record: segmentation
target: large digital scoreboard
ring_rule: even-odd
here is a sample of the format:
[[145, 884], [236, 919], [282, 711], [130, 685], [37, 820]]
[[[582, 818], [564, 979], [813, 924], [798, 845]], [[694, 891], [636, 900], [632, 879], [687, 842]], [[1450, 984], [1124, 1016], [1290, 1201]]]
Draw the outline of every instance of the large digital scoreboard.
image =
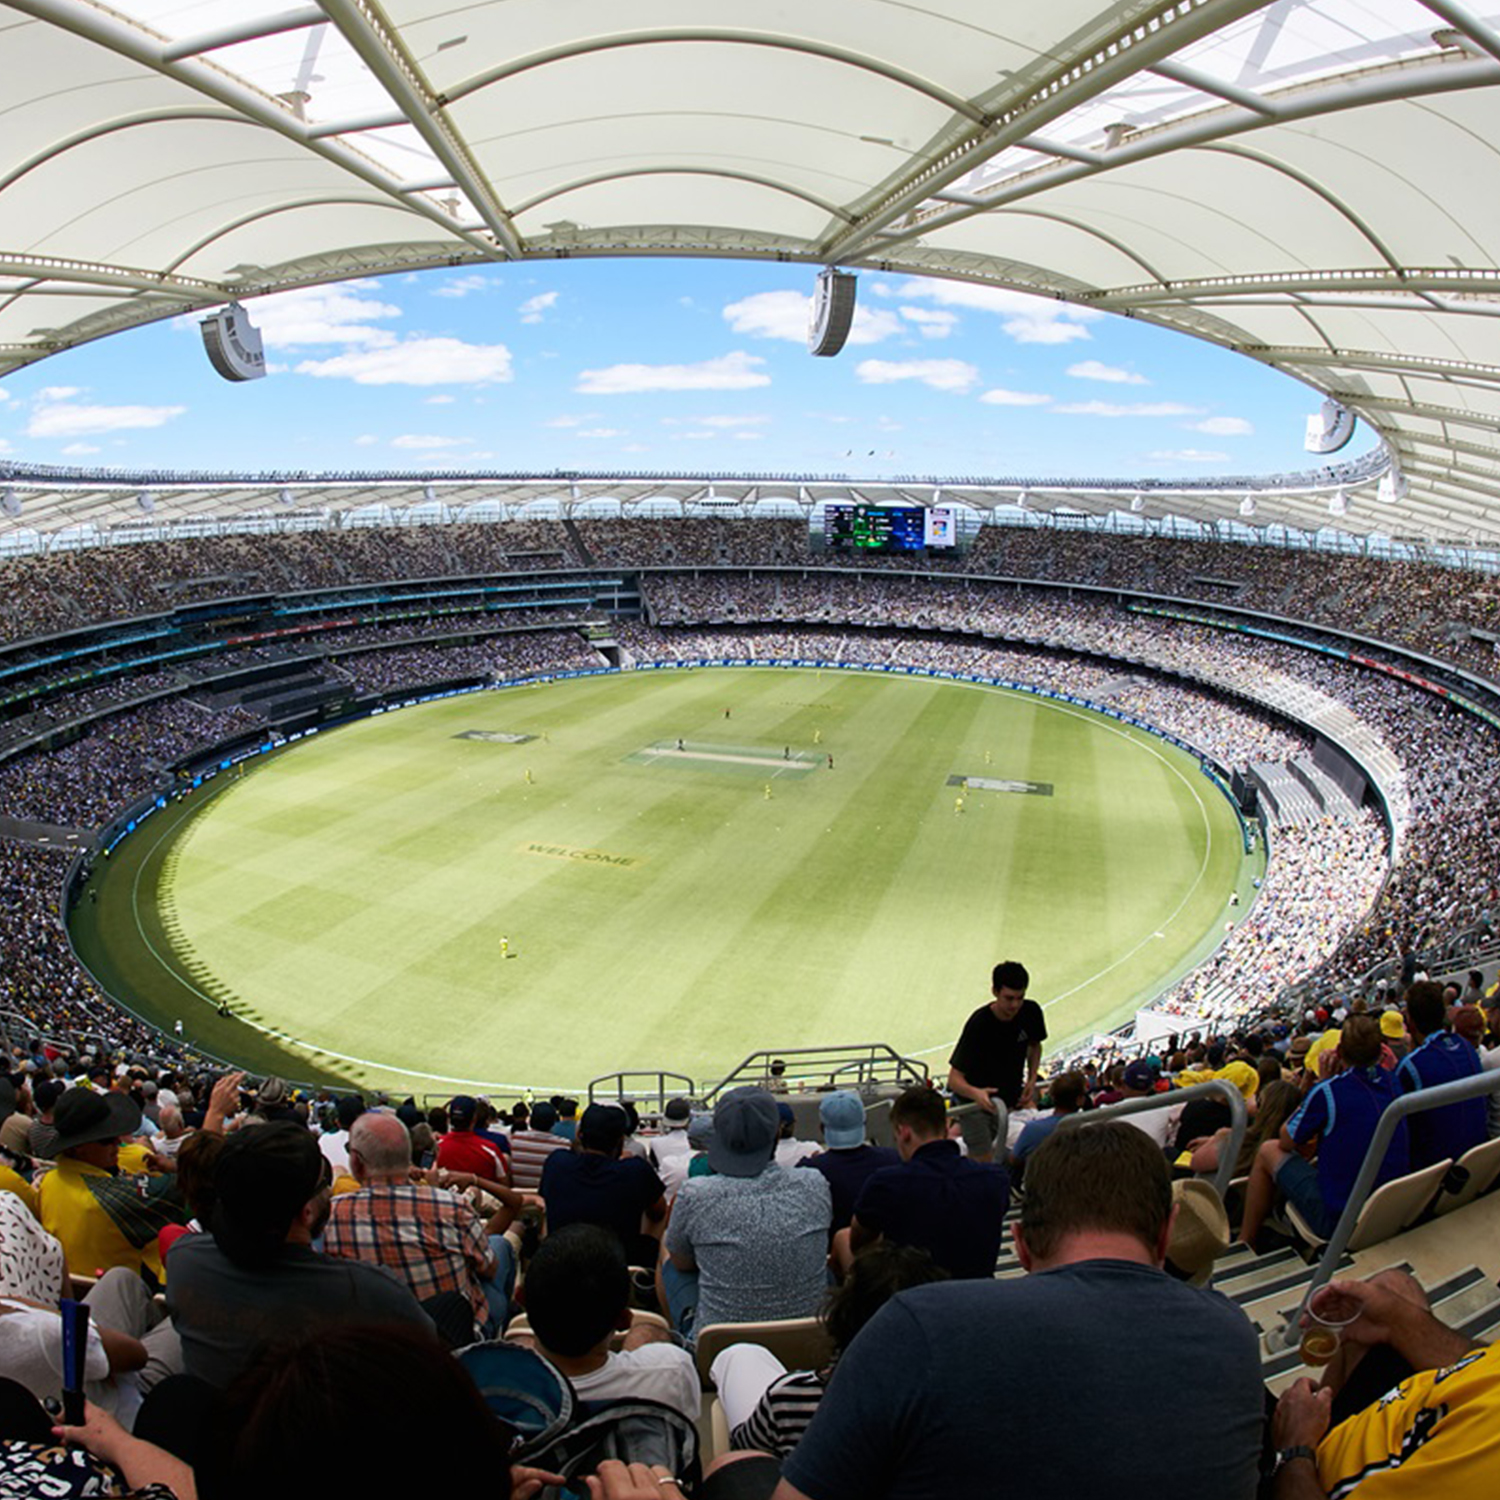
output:
[[855, 553], [864, 552], [895, 554], [958, 548], [957, 518], [953, 508], [945, 506], [879, 506], [845, 503], [828, 503], [823, 508], [822, 546], [826, 550]]

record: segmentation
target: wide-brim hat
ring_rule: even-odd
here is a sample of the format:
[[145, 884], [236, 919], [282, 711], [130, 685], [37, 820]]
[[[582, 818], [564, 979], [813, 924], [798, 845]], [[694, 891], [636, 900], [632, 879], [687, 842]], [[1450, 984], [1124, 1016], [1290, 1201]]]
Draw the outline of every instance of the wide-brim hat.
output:
[[1228, 1250], [1230, 1242], [1230, 1225], [1224, 1205], [1215, 1189], [1207, 1182], [1200, 1179], [1182, 1179], [1173, 1184], [1173, 1201], [1178, 1210], [1173, 1223], [1166, 1256], [1170, 1267], [1192, 1284], [1202, 1286], [1208, 1281], [1217, 1257]]
[[140, 1133], [142, 1109], [129, 1095], [112, 1091], [105, 1092], [79, 1087], [66, 1090], [55, 1103], [51, 1125], [40, 1123], [33, 1134], [38, 1154], [49, 1159], [78, 1145], [112, 1140]]
[[717, 1174], [748, 1178], [758, 1176], [772, 1159], [780, 1130], [780, 1117], [777, 1102], [767, 1090], [748, 1086], [731, 1090], [718, 1101], [714, 1114], [714, 1134], [707, 1151], [708, 1164]]

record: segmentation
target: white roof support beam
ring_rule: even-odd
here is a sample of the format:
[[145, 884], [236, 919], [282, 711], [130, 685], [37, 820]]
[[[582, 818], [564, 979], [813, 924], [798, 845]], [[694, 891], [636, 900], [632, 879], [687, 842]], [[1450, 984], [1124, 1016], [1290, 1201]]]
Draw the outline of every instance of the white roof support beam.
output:
[[307, 6], [270, 17], [262, 17], [234, 26], [229, 26], [187, 37], [163, 47], [162, 55], [164, 61], [173, 62], [240, 43], [326, 24], [328, 17], [317, 6]]
[[[879, 235], [880, 243], [871, 254], [883, 254], [894, 243], [924, 235], [979, 213], [1092, 176], [1196, 146], [1208, 145], [1249, 131], [1405, 99], [1500, 84], [1500, 67], [1490, 60], [1465, 58], [1454, 61], [1436, 59], [1404, 69], [1375, 69], [1363, 77], [1338, 76], [1322, 80], [1318, 85], [1289, 88], [1284, 98], [1273, 101], [1277, 110], [1274, 120], [1234, 105], [1132, 135], [1094, 164], [1078, 162], [1028, 174], [983, 196], [983, 208], [957, 207], [920, 212], [920, 203], [911, 205], [911, 215], [898, 232]], [[824, 252], [827, 258], [848, 259], [848, 252]], [[930, 183], [927, 194], [954, 179], [949, 175], [940, 183]]]
[[1153, 66], [1149, 71], [1155, 75], [1186, 86], [1270, 119], [1278, 118], [1281, 113], [1279, 108], [1259, 95], [1206, 75], [1183, 64], [1167, 61]]
[[324, 10], [454, 180], [455, 187], [466, 197], [508, 258], [520, 258], [522, 245], [511, 220], [479, 166], [473, 161], [467, 146], [448, 121], [434, 93], [399, 38], [386, 24], [376, 7], [365, 0], [322, 0]]
[[1199, 302], [1253, 294], [1315, 292], [1322, 294], [1321, 305], [1342, 305], [1329, 299], [1329, 294], [1344, 290], [1362, 294], [1377, 291], [1410, 292], [1425, 290], [1471, 294], [1500, 295], [1500, 270], [1441, 267], [1409, 267], [1394, 271], [1368, 268], [1257, 274], [1178, 281], [1079, 293], [1073, 298], [1083, 304], [1105, 308], [1165, 304], [1192, 305]]
[[1489, 55], [1500, 61], [1500, 35], [1462, 7], [1447, 0], [1418, 0], [1424, 7], [1461, 32]]
[[19, 275], [47, 281], [122, 288], [187, 297], [196, 301], [205, 299], [230, 300], [235, 292], [225, 284], [111, 265], [70, 260], [57, 257], [21, 255], [0, 251], [0, 275]]
[[389, 196], [393, 203], [430, 221], [444, 233], [456, 237], [488, 259], [497, 259], [497, 248], [480, 235], [467, 231], [434, 203], [404, 194], [400, 184], [370, 159], [339, 141], [318, 141], [287, 107], [210, 63], [189, 57], [172, 63], [164, 57], [161, 43], [116, 15], [72, 0], [5, 0], [10, 8], [66, 30], [172, 79], [234, 110], [238, 115], [305, 148]]
[[1260, 360], [1297, 365], [1424, 374], [1479, 384], [1500, 384], [1500, 365], [1373, 351], [1245, 344], [1234, 346], [1237, 351]]
[[951, 149], [940, 160], [922, 164], [879, 205], [863, 216], [854, 229], [837, 235], [820, 247], [821, 256], [831, 263], [858, 256], [888, 226], [917, 210], [933, 194], [1072, 110], [1232, 20], [1260, 9], [1265, 0], [1203, 0], [1195, 7], [1190, 2], [1184, 7], [1162, 7], [1172, 13], [1170, 20], [1161, 13], [1136, 20], [1109, 45], [1097, 48], [1092, 54], [1064, 60], [1051, 77], [990, 112], [990, 120], [967, 141]]

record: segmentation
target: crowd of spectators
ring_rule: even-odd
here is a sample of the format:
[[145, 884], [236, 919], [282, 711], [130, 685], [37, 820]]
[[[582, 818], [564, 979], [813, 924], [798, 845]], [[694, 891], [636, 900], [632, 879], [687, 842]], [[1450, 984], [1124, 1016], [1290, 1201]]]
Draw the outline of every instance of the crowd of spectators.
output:
[[[1487, 773], [1493, 736], [1483, 722], [1395, 678], [1285, 645], [1128, 610], [1109, 600], [963, 579], [822, 575], [783, 570], [753, 576], [656, 572], [644, 580], [653, 625], [620, 622], [618, 639], [637, 658], [821, 659], [974, 674], [1037, 686], [1117, 708], [1173, 733], [1225, 767], [1291, 759], [1312, 749], [1308, 734], [1233, 695], [1261, 691], [1271, 677], [1344, 705], [1401, 766], [1407, 820], [1397, 828], [1399, 858], [1382, 891], [1386, 840], [1373, 814], [1277, 832], [1264, 892], [1212, 959], [1160, 1002], [1174, 1014], [1229, 1018], [1268, 1005], [1281, 987], [1320, 969], [1329, 983], [1349, 984], [1374, 965], [1489, 922], [1496, 899], [1495, 853], [1500, 844], [1500, 799]], [[85, 827], [164, 781], [165, 767], [197, 745], [256, 725], [254, 716], [234, 706], [215, 711], [180, 695], [107, 716], [72, 744], [0, 764], [0, 797], [13, 817]], [[507, 679], [599, 665], [601, 657], [573, 631], [542, 631], [455, 645], [412, 645], [327, 658], [332, 671], [363, 691], [388, 691], [459, 675]], [[661, 548], [722, 550], [747, 532], [745, 523], [649, 523], [590, 522], [579, 525], [597, 558], [612, 540], [633, 548], [654, 534]], [[495, 527], [473, 526], [369, 533], [360, 556], [372, 571], [404, 547], [428, 563], [474, 560], [463, 548], [494, 537]], [[153, 671], [99, 685], [48, 707], [59, 718], [76, 708], [91, 712], [173, 683], [172, 673]], [[444, 631], [444, 621], [405, 626], [356, 625], [312, 638], [324, 649]], [[769, 566], [789, 534], [778, 523], [757, 523], [752, 553]], [[277, 643], [244, 647], [214, 662], [216, 669], [273, 660], [288, 648]], [[506, 537], [540, 547], [566, 533], [552, 523], [535, 523]], [[332, 533], [307, 533], [310, 557], [340, 556]], [[245, 536], [216, 539], [228, 546], [276, 548], [288, 539]]]
[[799, 520], [581, 520], [571, 527], [556, 521], [458, 522], [410, 527], [358, 527], [219, 535], [52, 552], [0, 563], [0, 631], [15, 640], [94, 621], [151, 613], [197, 599], [267, 591], [305, 590], [378, 580], [476, 575], [541, 567], [579, 567], [592, 560], [609, 567], [842, 566], [1083, 584], [1118, 591], [1162, 594], [1333, 626], [1421, 651], [1481, 673], [1494, 673], [1500, 618], [1500, 582], [1491, 575], [1429, 563], [1251, 545], [1031, 526], [984, 526], [968, 553], [882, 557], [809, 554], [807, 524]]
[[574, 631], [539, 631], [496, 636], [472, 645], [399, 647], [333, 658], [333, 671], [349, 680], [360, 692], [389, 692], [407, 686], [461, 677], [478, 677], [501, 682], [553, 672], [584, 670], [601, 667], [605, 660]]
[[13, 641], [73, 628], [80, 624], [162, 612], [196, 600], [271, 592], [301, 591], [391, 579], [455, 577], [583, 565], [563, 526], [556, 522], [516, 521], [492, 524], [472, 522], [412, 527], [359, 527], [193, 537], [185, 540], [136, 542], [50, 553], [0, 562], [0, 633]]

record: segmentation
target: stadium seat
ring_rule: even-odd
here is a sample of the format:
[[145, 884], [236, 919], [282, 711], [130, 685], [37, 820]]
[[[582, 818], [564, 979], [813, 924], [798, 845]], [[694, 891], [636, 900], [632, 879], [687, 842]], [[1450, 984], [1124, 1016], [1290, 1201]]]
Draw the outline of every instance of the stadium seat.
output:
[[696, 1348], [696, 1359], [704, 1390], [711, 1390], [710, 1368], [715, 1357], [725, 1348], [736, 1343], [752, 1343], [768, 1349], [788, 1370], [819, 1368], [827, 1359], [830, 1352], [827, 1334], [821, 1321], [814, 1316], [793, 1319], [738, 1323], [707, 1324], [699, 1331]]
[[1445, 1215], [1469, 1203], [1489, 1190], [1500, 1176], [1500, 1137], [1470, 1148], [1456, 1163], [1456, 1168], [1467, 1174], [1463, 1185], [1456, 1191], [1442, 1190], [1432, 1208], [1436, 1216]]
[[[1347, 1247], [1351, 1253], [1390, 1239], [1414, 1223], [1431, 1203], [1452, 1163], [1451, 1159], [1444, 1160], [1385, 1184], [1370, 1195], [1361, 1209]], [[1287, 1217], [1299, 1236], [1315, 1247], [1326, 1245], [1328, 1241], [1315, 1233], [1290, 1202], [1286, 1207]]]

